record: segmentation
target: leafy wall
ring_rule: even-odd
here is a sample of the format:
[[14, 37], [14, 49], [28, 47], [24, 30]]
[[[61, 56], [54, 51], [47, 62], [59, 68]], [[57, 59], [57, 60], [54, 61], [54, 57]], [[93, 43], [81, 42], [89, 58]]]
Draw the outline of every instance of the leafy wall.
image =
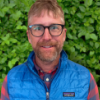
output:
[[[91, 72], [93, 74], [98, 86], [99, 86], [99, 92], [100, 90], [100, 0], [58, 0], [59, 5], [62, 7], [65, 14], [65, 22], [66, 22], [65, 26], [67, 29], [66, 37], [67, 37], [65, 42], [64, 49], [67, 53], [69, 57], [71, 60], [87, 67]], [[34, 0], [21, 0], [23, 1], [17, 0], [0, 0], [0, 89], [1, 91], [1, 86], [3, 81], [5, 77], [8, 72], [12, 67], [22, 63], [25, 62], [29, 54], [32, 50], [31, 46], [28, 42], [26, 33], [27, 27], [27, 17], [30, 6], [36, 1]]]

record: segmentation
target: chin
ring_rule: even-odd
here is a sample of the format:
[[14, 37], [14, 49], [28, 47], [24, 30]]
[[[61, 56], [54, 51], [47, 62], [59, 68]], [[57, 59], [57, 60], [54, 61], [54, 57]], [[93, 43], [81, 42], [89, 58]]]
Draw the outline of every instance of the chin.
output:
[[46, 62], [50, 62], [54, 61], [57, 57], [58, 56], [57, 53], [58, 52], [51, 54], [52, 53], [48, 54], [46, 53], [43, 55], [38, 55], [38, 58], [42, 61]]

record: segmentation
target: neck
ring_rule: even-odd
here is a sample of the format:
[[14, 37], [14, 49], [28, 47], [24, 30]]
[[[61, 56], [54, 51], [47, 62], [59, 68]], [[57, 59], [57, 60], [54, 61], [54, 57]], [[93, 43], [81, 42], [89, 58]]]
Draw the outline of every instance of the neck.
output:
[[59, 63], [60, 55], [53, 61], [51, 62], [45, 62], [40, 60], [37, 56], [35, 57], [36, 63], [43, 71], [47, 73], [48, 72], [51, 70], [53, 70], [58, 63]]

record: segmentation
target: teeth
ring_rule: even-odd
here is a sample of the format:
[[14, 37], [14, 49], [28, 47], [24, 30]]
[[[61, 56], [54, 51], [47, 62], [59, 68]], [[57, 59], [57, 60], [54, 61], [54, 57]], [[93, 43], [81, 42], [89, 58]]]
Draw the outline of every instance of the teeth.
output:
[[50, 48], [52, 46], [42, 46], [45, 48]]

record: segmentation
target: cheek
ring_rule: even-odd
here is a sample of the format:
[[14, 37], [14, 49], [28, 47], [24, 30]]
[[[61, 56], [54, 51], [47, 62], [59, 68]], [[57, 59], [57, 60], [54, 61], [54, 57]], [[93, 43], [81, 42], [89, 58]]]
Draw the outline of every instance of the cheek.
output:
[[65, 37], [63, 33], [59, 39], [60, 43], [63, 44], [65, 40]]
[[31, 38], [30, 41], [33, 48], [33, 49], [36, 48], [38, 40], [34, 38]]
[[64, 42], [64, 38], [63, 37], [58, 39], [57, 40], [58, 44], [61, 48], [62, 47]]

